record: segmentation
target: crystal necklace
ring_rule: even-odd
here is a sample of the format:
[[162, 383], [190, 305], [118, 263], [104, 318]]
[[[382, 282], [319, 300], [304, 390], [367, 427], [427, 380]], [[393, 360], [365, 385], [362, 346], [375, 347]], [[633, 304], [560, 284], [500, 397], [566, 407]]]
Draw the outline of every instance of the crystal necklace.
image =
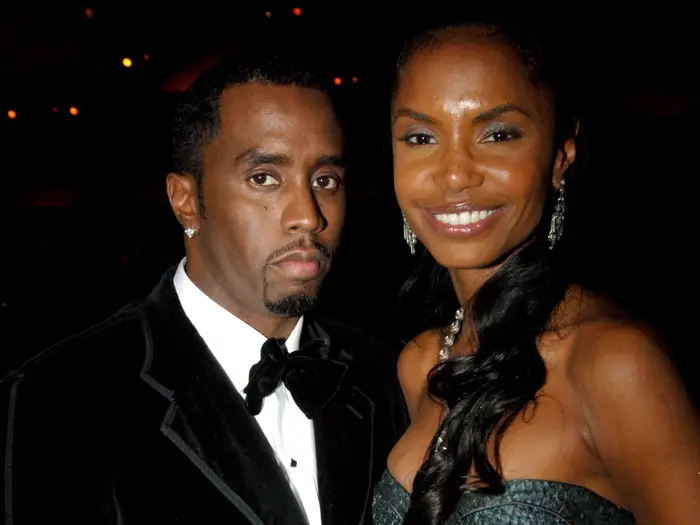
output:
[[446, 330], [439, 353], [439, 361], [443, 362], [449, 357], [450, 351], [461, 329], [464, 318], [464, 309], [460, 307], [456, 312], [454, 321], [449, 326]]
[[[439, 353], [439, 360], [441, 363], [449, 358], [451, 349], [462, 327], [464, 316], [464, 309], [460, 307], [456, 312], [454, 321], [449, 326], [446, 330]], [[440, 451], [445, 451], [447, 447], [442, 444], [446, 433], [446, 429], [444, 429], [437, 437], [435, 444], [436, 449]]]

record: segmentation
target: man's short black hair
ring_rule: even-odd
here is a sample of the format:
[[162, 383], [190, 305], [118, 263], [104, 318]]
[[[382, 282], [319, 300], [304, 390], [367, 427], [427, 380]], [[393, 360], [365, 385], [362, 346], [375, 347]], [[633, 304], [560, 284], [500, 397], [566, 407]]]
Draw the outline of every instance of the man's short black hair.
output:
[[283, 86], [294, 86], [327, 92], [320, 70], [312, 60], [301, 52], [285, 52], [265, 50], [258, 50], [225, 58], [201, 75], [191, 86], [178, 102], [176, 106], [173, 128], [173, 172], [181, 174], [190, 173], [200, 185], [203, 174], [203, 150], [218, 133], [221, 125], [220, 110], [220, 99], [225, 89], [233, 85], [255, 83]]

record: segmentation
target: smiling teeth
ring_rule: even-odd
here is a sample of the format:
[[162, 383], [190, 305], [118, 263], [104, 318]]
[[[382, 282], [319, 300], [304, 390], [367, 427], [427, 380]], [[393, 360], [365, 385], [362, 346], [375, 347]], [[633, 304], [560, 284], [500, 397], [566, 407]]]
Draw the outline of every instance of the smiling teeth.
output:
[[494, 213], [494, 210], [482, 210], [480, 211], [464, 212], [456, 214], [439, 214], [433, 215], [437, 220], [445, 224], [454, 225], [470, 225], [486, 218]]

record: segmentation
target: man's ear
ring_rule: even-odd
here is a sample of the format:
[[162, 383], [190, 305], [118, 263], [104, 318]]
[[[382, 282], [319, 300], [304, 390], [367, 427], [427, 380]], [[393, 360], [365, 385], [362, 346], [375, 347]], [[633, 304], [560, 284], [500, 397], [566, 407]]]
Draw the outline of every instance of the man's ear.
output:
[[192, 175], [186, 174], [168, 173], [166, 180], [167, 193], [171, 207], [179, 223], [185, 228], [193, 228], [198, 231], [200, 228], [199, 200], [198, 199], [199, 185]]

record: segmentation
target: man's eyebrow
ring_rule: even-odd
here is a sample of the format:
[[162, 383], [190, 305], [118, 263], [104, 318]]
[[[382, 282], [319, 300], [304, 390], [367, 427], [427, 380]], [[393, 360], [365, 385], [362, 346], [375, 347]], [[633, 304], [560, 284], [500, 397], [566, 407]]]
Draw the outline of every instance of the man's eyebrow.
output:
[[318, 157], [318, 158], [311, 171], [315, 171], [321, 167], [326, 166], [331, 166], [344, 167], [346, 166], [345, 162], [341, 156], [337, 155], [322, 155]]
[[289, 157], [285, 155], [266, 152], [259, 148], [250, 148], [239, 155], [234, 159], [236, 163], [245, 162], [248, 164], [255, 166], [266, 164], [272, 164], [281, 165], [290, 163]]

